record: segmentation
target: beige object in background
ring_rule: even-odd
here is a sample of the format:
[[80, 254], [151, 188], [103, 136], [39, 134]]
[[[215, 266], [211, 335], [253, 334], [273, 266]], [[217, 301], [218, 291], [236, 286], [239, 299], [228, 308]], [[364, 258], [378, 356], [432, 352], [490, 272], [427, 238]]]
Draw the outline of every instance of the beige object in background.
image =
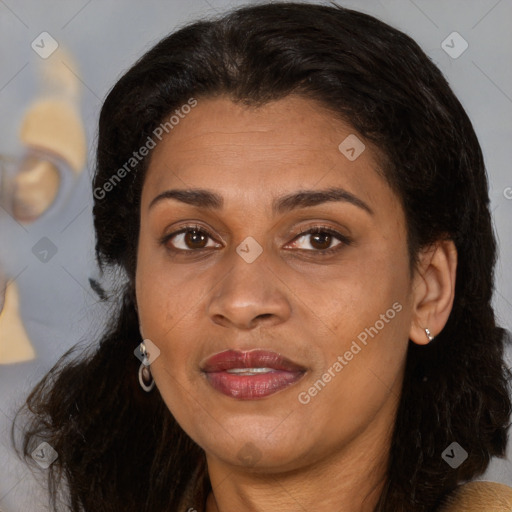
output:
[[15, 178], [13, 186], [15, 192], [11, 200], [11, 204], [12, 214], [19, 220], [23, 222], [30, 222], [36, 220], [54, 201], [59, 189], [60, 183], [60, 176], [57, 167], [51, 162], [34, 154], [29, 154], [22, 163], [19, 171]]
[[0, 314], [0, 364], [10, 364], [22, 362], [34, 359], [36, 355], [35, 351], [29, 339], [21, 320], [19, 312], [19, 306], [18, 289], [16, 283], [12, 282], [5, 288], [5, 296], [3, 308]]
[[3, 309], [5, 298], [5, 294], [7, 282], [6, 278], [2, 271], [1, 266], [0, 268], [0, 313], [1, 315]]
[[13, 215], [19, 220], [28, 222], [37, 219], [51, 206], [57, 196], [61, 183], [61, 176], [54, 161], [59, 160], [65, 162], [64, 168], [69, 168], [77, 174], [83, 169], [86, 161], [86, 136], [79, 108], [80, 86], [79, 80], [71, 69], [75, 66], [71, 57], [62, 49], [42, 64], [41, 72], [42, 92], [28, 108], [21, 126], [20, 139], [29, 151], [13, 179], [12, 194]]
[[82, 122], [77, 107], [66, 98], [43, 98], [35, 101], [27, 112], [21, 128], [20, 138], [25, 145], [33, 148], [50, 152], [65, 160], [76, 173], [81, 171], [85, 163], [86, 151], [85, 134]]
[[76, 173], [80, 172], [84, 167], [86, 159], [86, 137], [80, 110], [80, 90], [81, 85], [75, 71], [77, 67], [72, 56], [61, 47], [51, 58], [42, 62], [40, 70], [42, 91], [40, 96], [36, 98], [28, 108], [21, 127], [20, 136], [23, 143], [29, 147], [51, 152], [66, 161]]

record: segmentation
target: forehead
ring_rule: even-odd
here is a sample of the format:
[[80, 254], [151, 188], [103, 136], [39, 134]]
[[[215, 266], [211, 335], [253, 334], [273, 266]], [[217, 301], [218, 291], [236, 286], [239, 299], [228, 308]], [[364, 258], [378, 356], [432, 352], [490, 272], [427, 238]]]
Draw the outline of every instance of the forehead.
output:
[[[153, 151], [144, 184], [143, 203], [166, 188], [190, 188], [197, 187], [214, 189], [228, 197], [233, 194], [271, 199], [269, 191], [290, 192], [299, 189], [322, 188], [339, 185], [369, 201], [381, 189], [392, 194], [379, 170], [377, 149], [358, 136], [349, 124], [341, 121], [315, 101], [296, 96], [289, 96], [258, 107], [250, 107], [231, 101], [228, 97], [198, 99], [197, 106], [184, 116], [162, 140]], [[356, 152], [343, 153], [352, 146]]]

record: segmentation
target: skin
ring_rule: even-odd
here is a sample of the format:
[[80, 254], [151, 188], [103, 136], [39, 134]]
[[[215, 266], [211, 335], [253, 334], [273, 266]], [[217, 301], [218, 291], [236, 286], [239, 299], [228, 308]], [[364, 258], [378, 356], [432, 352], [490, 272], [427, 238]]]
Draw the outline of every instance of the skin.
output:
[[[213, 492], [208, 497], [207, 512], [299, 510], [373, 511], [384, 483], [391, 435], [402, 385], [408, 339], [419, 344], [428, 344], [425, 326], [435, 335], [445, 326], [453, 303], [457, 251], [449, 240], [421, 251], [419, 266], [410, 274], [404, 213], [398, 198], [378, 170], [378, 153], [369, 142], [357, 160], [349, 161], [337, 147], [355, 129], [335, 118], [312, 100], [291, 96], [254, 109], [236, 104], [227, 97], [198, 99], [198, 105], [154, 148], [142, 192], [136, 285], [136, 294], [142, 336], [151, 340], [162, 352], [150, 367], [161, 396], [185, 432], [205, 450]], [[307, 369], [301, 381], [264, 399], [243, 401], [220, 394], [209, 385], [199, 367], [207, 357], [227, 349], [272, 349]], [[364, 329], [372, 326], [397, 302], [403, 307], [307, 405], [298, 401], [298, 393], [309, 390], [348, 349]], [[273, 214], [272, 199], [302, 190], [316, 190], [339, 186], [363, 201], [373, 213], [346, 201], [332, 201]], [[223, 208], [212, 210], [166, 198], [149, 207], [154, 198], [168, 189], [208, 189], [223, 197]], [[213, 234], [202, 242], [178, 235], [162, 244], [159, 239], [192, 223]], [[264, 250], [253, 263], [246, 262], [235, 250], [248, 237], [253, 237]], [[313, 226], [330, 227], [351, 240], [350, 244], [311, 235], [298, 236]], [[320, 249], [334, 247], [340, 250], [323, 257]], [[249, 452], [249, 462], [239, 458]]]

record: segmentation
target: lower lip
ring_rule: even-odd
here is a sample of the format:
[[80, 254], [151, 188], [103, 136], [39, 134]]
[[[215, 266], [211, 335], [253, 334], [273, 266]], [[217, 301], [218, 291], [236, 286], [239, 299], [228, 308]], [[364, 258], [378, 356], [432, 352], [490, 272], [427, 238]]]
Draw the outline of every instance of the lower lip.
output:
[[264, 374], [246, 376], [229, 373], [225, 371], [213, 372], [207, 372], [206, 377], [211, 386], [221, 393], [231, 397], [243, 400], [249, 400], [263, 398], [273, 394], [294, 384], [300, 380], [304, 374], [303, 372], [292, 372], [279, 370], [275, 370]]

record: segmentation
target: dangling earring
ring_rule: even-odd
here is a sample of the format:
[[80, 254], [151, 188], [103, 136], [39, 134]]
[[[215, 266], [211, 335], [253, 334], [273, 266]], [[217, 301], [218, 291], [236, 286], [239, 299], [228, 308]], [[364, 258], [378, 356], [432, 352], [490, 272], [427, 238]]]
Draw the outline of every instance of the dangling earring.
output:
[[147, 352], [144, 342], [141, 342], [139, 349], [143, 357], [143, 360], [139, 368], [138, 375], [140, 385], [144, 391], [149, 392], [152, 390], [155, 385], [155, 382], [151, 374], [149, 359], [149, 355]]
[[433, 341], [435, 337], [433, 336], [428, 328], [423, 329], [425, 330], [426, 335], [429, 340], [429, 342]]

